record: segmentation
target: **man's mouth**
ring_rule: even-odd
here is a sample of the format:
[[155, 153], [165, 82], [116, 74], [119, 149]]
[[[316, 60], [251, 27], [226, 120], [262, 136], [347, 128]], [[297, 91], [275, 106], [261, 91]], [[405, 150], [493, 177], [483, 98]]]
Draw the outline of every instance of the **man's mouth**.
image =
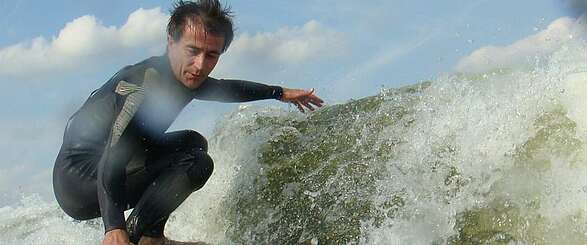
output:
[[192, 80], [196, 79], [197, 76], [193, 73], [187, 72], [186, 75], [187, 80]]

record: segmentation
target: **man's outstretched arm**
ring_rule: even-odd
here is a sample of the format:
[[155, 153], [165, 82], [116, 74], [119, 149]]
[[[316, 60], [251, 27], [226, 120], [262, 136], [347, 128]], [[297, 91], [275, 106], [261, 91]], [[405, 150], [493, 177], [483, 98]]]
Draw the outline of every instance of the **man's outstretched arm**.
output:
[[274, 86], [248, 81], [240, 80], [218, 79], [209, 77], [201, 86], [194, 91], [194, 98], [204, 100], [208, 100], [224, 102], [242, 102], [267, 99], [277, 99], [286, 102], [295, 104], [300, 111], [304, 112], [304, 107], [313, 111], [315, 107], [322, 107], [323, 101], [314, 94], [314, 90], [307, 91], [307, 90], [283, 88], [279, 86]]

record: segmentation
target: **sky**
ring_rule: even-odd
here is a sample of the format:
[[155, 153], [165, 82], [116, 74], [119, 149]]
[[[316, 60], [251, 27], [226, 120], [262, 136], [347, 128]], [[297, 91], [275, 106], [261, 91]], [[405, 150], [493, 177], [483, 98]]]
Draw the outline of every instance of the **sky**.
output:
[[[350, 100], [377, 94], [383, 88], [394, 88], [457, 72], [479, 72], [523, 60], [529, 55], [546, 54], [560, 38], [571, 38], [578, 18], [587, 8], [587, 0], [446, 0], [442, 1], [406, 0], [378, 0], [362, 1], [340, 0], [309, 0], [287, 1], [235, 0], [222, 2], [232, 7], [236, 29], [235, 40], [220, 60], [212, 76], [219, 78], [235, 78], [294, 88], [313, 88], [329, 104], [343, 103]], [[0, 206], [14, 203], [22, 193], [36, 192], [51, 199], [51, 169], [60, 145], [66, 120], [82, 104], [89, 94], [122, 67], [165, 52], [165, 29], [172, 3], [158, 0], [90, 1], [56, 0], [52, 1], [0, 0], [0, 83], [4, 87], [0, 91], [0, 198]], [[211, 137], [215, 123], [240, 105], [193, 101], [172, 125], [172, 129], [191, 128]], [[256, 106], [279, 106], [291, 110], [295, 108], [275, 101], [252, 102]]]

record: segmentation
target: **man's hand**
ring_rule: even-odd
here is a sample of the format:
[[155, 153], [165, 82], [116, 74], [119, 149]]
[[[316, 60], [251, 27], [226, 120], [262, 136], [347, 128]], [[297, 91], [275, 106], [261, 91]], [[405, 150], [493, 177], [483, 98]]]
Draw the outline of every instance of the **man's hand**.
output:
[[102, 245], [131, 245], [128, 235], [126, 231], [122, 229], [116, 229], [106, 232], [106, 233], [102, 243]]
[[314, 94], [314, 89], [308, 90], [310, 91], [299, 89], [293, 89], [283, 88], [283, 94], [280, 100], [284, 102], [292, 103], [297, 106], [297, 107], [301, 112], [305, 112], [304, 107], [314, 112], [314, 106], [320, 107], [324, 104], [323, 100], [318, 97]]

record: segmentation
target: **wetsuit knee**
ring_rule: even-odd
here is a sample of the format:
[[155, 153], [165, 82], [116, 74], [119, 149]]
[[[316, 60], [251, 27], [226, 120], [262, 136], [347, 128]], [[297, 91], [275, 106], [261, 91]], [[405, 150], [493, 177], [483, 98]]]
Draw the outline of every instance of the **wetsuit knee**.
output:
[[192, 144], [197, 146], [201, 148], [205, 151], [209, 150], [208, 149], [208, 143], [205, 137], [199, 133], [193, 130], [186, 130], [186, 135], [189, 139], [189, 140]]
[[194, 190], [197, 190], [204, 186], [207, 181], [213, 172], [214, 166], [213, 160], [211, 158], [206, 152], [201, 151], [194, 153], [194, 162], [187, 171], [187, 174], [192, 184], [193, 184]]
[[203, 136], [199, 133], [193, 130], [183, 130], [181, 131], [173, 132], [168, 134], [172, 137], [177, 137], [181, 138], [179, 140], [183, 146], [185, 146], [198, 149], [199, 150], [206, 151], [207, 153], [208, 147], [208, 143], [205, 137]]

